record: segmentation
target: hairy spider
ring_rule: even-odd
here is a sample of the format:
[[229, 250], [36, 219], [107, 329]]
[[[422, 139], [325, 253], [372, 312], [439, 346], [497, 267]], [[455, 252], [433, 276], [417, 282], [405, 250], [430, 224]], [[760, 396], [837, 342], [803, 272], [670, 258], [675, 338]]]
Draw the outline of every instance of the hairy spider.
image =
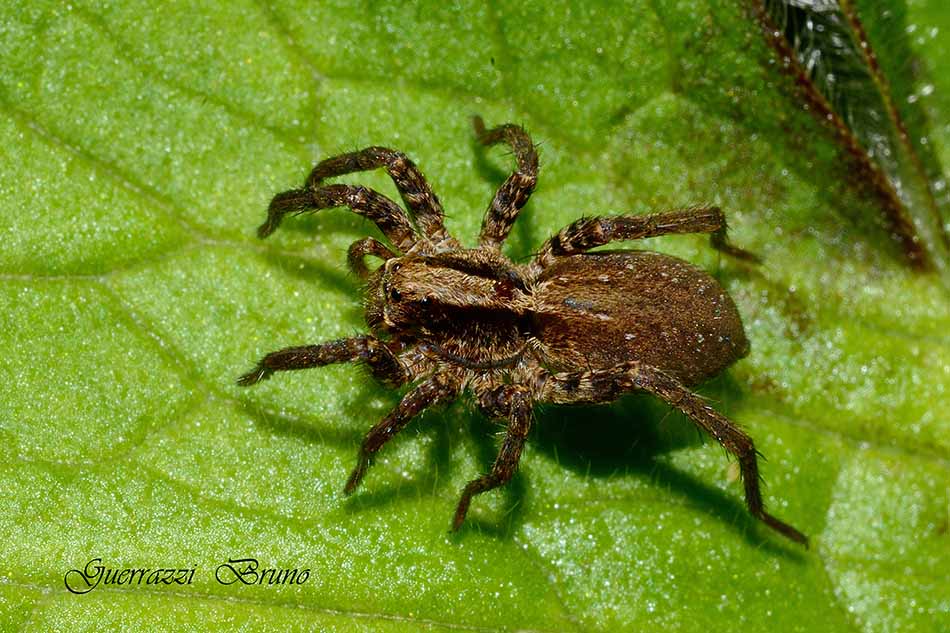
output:
[[[365, 436], [345, 489], [347, 495], [357, 489], [374, 455], [422, 410], [468, 392], [485, 415], [507, 420], [507, 433], [490, 471], [465, 485], [451, 525], [456, 531], [463, 522], [473, 496], [506, 484], [515, 472], [532, 422], [534, 403], [607, 403], [630, 391], [647, 391], [680, 411], [737, 457], [750, 513], [791, 540], [807, 544], [805, 535], [766, 512], [760, 491], [756, 449], [748, 435], [687, 388], [715, 375], [748, 353], [749, 345], [735, 304], [712, 276], [684, 261], [655, 252], [630, 250], [587, 252], [612, 241], [638, 239], [667, 234], [710, 233], [712, 247], [739, 258], [756, 259], [726, 241], [726, 222], [719, 207], [703, 206], [643, 216], [592, 217], [579, 219], [545, 242], [530, 264], [515, 264], [500, 252], [501, 246], [537, 183], [538, 155], [525, 129], [512, 123], [486, 130], [480, 117], [474, 117], [475, 133], [483, 145], [505, 143], [512, 148], [518, 166], [495, 193], [484, 218], [478, 248], [465, 249], [443, 227], [443, 207], [418, 168], [403, 153], [378, 146], [325, 159], [312, 170], [303, 188], [276, 194], [257, 233], [263, 239], [276, 229], [285, 215], [343, 206], [375, 222], [392, 246], [368, 236], [350, 245], [348, 258], [351, 269], [366, 281], [365, 317], [372, 334], [271, 352], [237, 382], [249, 386], [278, 372], [350, 361], [364, 362], [375, 377], [390, 386], [413, 385], [397, 406]], [[326, 178], [384, 167], [402, 195], [407, 211], [382, 194], [361, 186], [323, 183]], [[368, 254], [384, 261], [371, 273], [364, 261]]]

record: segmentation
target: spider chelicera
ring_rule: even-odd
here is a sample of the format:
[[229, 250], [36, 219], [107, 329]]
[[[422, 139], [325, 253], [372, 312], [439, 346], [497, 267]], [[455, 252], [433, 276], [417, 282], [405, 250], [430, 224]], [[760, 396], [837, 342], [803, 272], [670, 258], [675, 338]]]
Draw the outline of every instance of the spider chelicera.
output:
[[[351, 493], [359, 486], [374, 455], [425, 408], [451, 401], [467, 391], [486, 416], [507, 420], [506, 435], [490, 471], [465, 485], [451, 525], [457, 530], [463, 522], [473, 496], [506, 484], [515, 472], [532, 422], [535, 403], [607, 403], [632, 390], [649, 392], [683, 413], [737, 457], [750, 514], [790, 539], [807, 545], [804, 534], [766, 512], [761, 495], [756, 451], [750, 437], [688, 388], [717, 374], [748, 353], [749, 347], [735, 303], [711, 275], [679, 259], [647, 250], [588, 251], [611, 242], [670, 234], [709, 233], [713, 247], [743, 260], [756, 258], [726, 241], [726, 222], [719, 207], [701, 206], [642, 216], [587, 217], [577, 220], [546, 241], [529, 264], [514, 264], [500, 249], [537, 182], [538, 156], [529, 136], [519, 125], [507, 124], [486, 130], [479, 116], [474, 118], [476, 136], [485, 146], [505, 142], [513, 151], [518, 167], [498, 189], [483, 219], [478, 248], [466, 249], [444, 229], [442, 205], [417, 167], [403, 153], [378, 146], [325, 159], [313, 169], [303, 187], [275, 195], [258, 235], [263, 238], [273, 233], [285, 215], [343, 206], [375, 222], [391, 245], [367, 237], [352, 244], [347, 257], [352, 270], [366, 281], [365, 317], [372, 334], [270, 352], [238, 384], [249, 386], [278, 372], [352, 361], [364, 363], [378, 380], [393, 387], [411, 385], [399, 404], [366, 434], [344, 492]], [[384, 167], [398, 188], [407, 210], [373, 189], [347, 184], [323, 184], [326, 178]], [[371, 272], [364, 261], [370, 254], [384, 263]]]

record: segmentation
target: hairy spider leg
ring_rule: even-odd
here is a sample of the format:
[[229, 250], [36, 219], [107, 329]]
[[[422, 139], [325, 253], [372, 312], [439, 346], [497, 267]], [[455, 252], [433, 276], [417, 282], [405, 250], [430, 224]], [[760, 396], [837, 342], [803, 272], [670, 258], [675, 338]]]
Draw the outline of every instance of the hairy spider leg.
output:
[[698, 206], [653, 214], [636, 216], [628, 215], [581, 218], [564, 228], [544, 243], [534, 261], [534, 268], [543, 269], [553, 264], [557, 258], [577, 254], [613, 241], [642, 239], [670, 234], [711, 233], [711, 244], [715, 249], [743, 260], [758, 262], [758, 257], [729, 243], [726, 236], [727, 226], [724, 214], [718, 206]]
[[386, 237], [399, 249], [404, 252], [408, 251], [417, 241], [415, 230], [404, 210], [387, 197], [373, 190], [360, 186], [336, 184], [313, 189], [306, 188], [287, 191], [276, 195], [271, 202], [268, 209], [268, 218], [258, 229], [258, 236], [264, 238], [271, 234], [279, 225], [284, 215], [318, 211], [323, 209], [346, 206], [356, 213], [374, 221]]
[[396, 386], [403, 384], [409, 380], [406, 370], [390, 349], [381, 341], [370, 335], [337, 340], [317, 345], [290, 347], [269, 353], [260, 360], [256, 368], [237, 379], [240, 386], [249, 386], [269, 378], [274, 372], [305, 369], [336, 363], [358, 361], [366, 363], [374, 377], [386, 384]]
[[430, 406], [450, 401], [458, 396], [461, 387], [457, 378], [447, 372], [432, 376], [407, 393], [393, 410], [367, 433], [360, 447], [356, 466], [352, 472], [344, 488], [344, 493], [348, 495], [354, 492], [362, 480], [373, 456], [417, 415]]
[[709, 434], [738, 459], [744, 486], [745, 502], [751, 514], [773, 529], [790, 539], [807, 546], [807, 537], [798, 530], [767, 513], [761, 495], [757, 458], [758, 454], [750, 437], [732, 422], [709, 406], [699, 397], [674, 378], [654, 367], [632, 360], [613, 368], [574, 373], [552, 374], [543, 387], [542, 401], [557, 403], [601, 403], [613, 400], [626, 391], [642, 390], [655, 395], [683, 413], [698, 426]]
[[365, 256], [372, 255], [385, 261], [397, 256], [384, 245], [373, 237], [366, 237], [351, 244], [348, 250], [348, 264], [351, 270], [359, 277], [365, 280], [369, 274], [369, 270], [365, 263]]
[[472, 119], [478, 141], [484, 145], [489, 146], [503, 142], [510, 146], [516, 158], [517, 168], [506, 180], [497, 191], [486, 212], [482, 225], [479, 242], [480, 246], [498, 249], [507, 237], [521, 209], [527, 202], [537, 183], [538, 169], [538, 155], [528, 134], [520, 125], [506, 124], [487, 130], [481, 117], [476, 116]]
[[[481, 407], [492, 417], [507, 417], [508, 421], [505, 438], [489, 473], [470, 481], [464, 488], [454, 516], [452, 527], [453, 531], [457, 531], [464, 521], [473, 496], [505, 485], [513, 476], [518, 466], [525, 443], [532, 424], [533, 416], [533, 401], [530, 391], [527, 387], [515, 385], [505, 385], [487, 394], [493, 404]], [[506, 403], [507, 412], [503, 415], [497, 415], [499, 409], [495, 403]]]
[[325, 159], [315, 166], [306, 181], [306, 188], [315, 190], [327, 178], [384, 167], [393, 181], [403, 200], [423, 235], [433, 242], [438, 243], [447, 239], [451, 240], [451, 245], [457, 246], [455, 240], [449, 236], [443, 225], [444, 211], [438, 198], [417, 166], [402, 152], [383, 147], [373, 146], [355, 152], [347, 153]]

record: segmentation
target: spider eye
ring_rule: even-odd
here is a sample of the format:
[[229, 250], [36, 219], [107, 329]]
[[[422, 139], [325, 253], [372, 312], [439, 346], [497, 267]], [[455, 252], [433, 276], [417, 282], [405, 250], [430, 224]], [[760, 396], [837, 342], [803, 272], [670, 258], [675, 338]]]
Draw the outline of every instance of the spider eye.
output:
[[396, 289], [392, 288], [389, 293], [390, 298], [394, 301], [398, 301], [401, 300], [402, 296], [400, 292]]
[[431, 303], [431, 299], [429, 296], [425, 296], [420, 300], [420, 304], [423, 306], [427, 306]]

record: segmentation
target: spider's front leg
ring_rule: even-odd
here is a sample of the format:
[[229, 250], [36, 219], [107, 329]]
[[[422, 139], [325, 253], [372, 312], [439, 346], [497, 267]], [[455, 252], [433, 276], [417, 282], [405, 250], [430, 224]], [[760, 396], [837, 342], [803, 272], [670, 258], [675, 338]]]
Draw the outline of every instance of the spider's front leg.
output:
[[670, 234], [710, 233], [713, 248], [737, 258], [754, 262], [760, 261], [756, 255], [734, 246], [728, 241], [726, 219], [720, 208], [715, 206], [700, 206], [646, 215], [634, 216], [628, 215], [582, 218], [567, 226], [543, 244], [534, 262], [535, 267], [543, 269], [554, 263], [557, 258], [577, 254], [614, 241], [642, 239]]
[[633, 360], [613, 368], [551, 375], [542, 389], [541, 401], [557, 403], [600, 403], [612, 401], [625, 392], [641, 390], [651, 393], [682, 412], [698, 426], [712, 436], [728, 451], [738, 459], [744, 487], [746, 505], [752, 515], [787, 538], [807, 546], [807, 537], [798, 530], [766, 512], [761, 493], [756, 451], [752, 439], [739, 427], [705, 403], [702, 398], [692, 392], [672, 376], [654, 367]]
[[479, 396], [479, 401], [482, 408], [490, 417], [508, 417], [508, 423], [505, 437], [500, 450], [491, 468], [490, 472], [468, 483], [464, 488], [454, 516], [452, 527], [453, 531], [457, 531], [464, 521], [473, 496], [499, 487], [509, 482], [516, 470], [531, 426], [533, 415], [533, 399], [529, 389], [519, 385], [505, 385]]
[[399, 249], [406, 253], [418, 240], [413, 226], [403, 209], [387, 197], [373, 190], [360, 186], [335, 184], [312, 189], [308, 188], [291, 190], [277, 194], [272, 200], [268, 209], [268, 218], [258, 229], [258, 236], [264, 238], [273, 233], [287, 214], [297, 214], [344, 206], [349, 207], [354, 212], [375, 222], [384, 235]]
[[372, 255], [384, 261], [396, 257], [386, 246], [374, 238], [370, 237], [366, 237], [351, 244], [348, 250], [348, 264], [350, 268], [356, 275], [365, 280], [369, 275], [369, 270], [365, 262], [366, 255]]
[[249, 386], [269, 378], [274, 372], [305, 369], [342, 362], [359, 361], [365, 362], [374, 376], [385, 384], [396, 386], [403, 384], [409, 379], [406, 370], [392, 351], [381, 341], [371, 336], [361, 336], [328, 342], [323, 344], [285, 348], [268, 354], [260, 360], [256, 368], [240, 377], [237, 382], [242, 386]]
[[443, 224], [444, 212], [440, 201], [419, 169], [404, 153], [384, 147], [375, 146], [344, 154], [325, 159], [314, 167], [307, 180], [306, 187], [312, 190], [320, 187], [325, 179], [355, 172], [384, 168], [392, 179], [404, 202], [424, 235], [435, 244], [448, 239], [452, 245], [456, 245], [455, 240], [448, 235]]
[[526, 131], [520, 125], [506, 124], [487, 130], [481, 117], [476, 116], [472, 118], [476, 136], [481, 143], [488, 146], [503, 142], [511, 147], [517, 162], [517, 169], [506, 180], [497, 191], [484, 217], [479, 241], [480, 246], [498, 249], [507, 236], [521, 209], [527, 202], [537, 183], [538, 169], [538, 155], [532, 142]]

